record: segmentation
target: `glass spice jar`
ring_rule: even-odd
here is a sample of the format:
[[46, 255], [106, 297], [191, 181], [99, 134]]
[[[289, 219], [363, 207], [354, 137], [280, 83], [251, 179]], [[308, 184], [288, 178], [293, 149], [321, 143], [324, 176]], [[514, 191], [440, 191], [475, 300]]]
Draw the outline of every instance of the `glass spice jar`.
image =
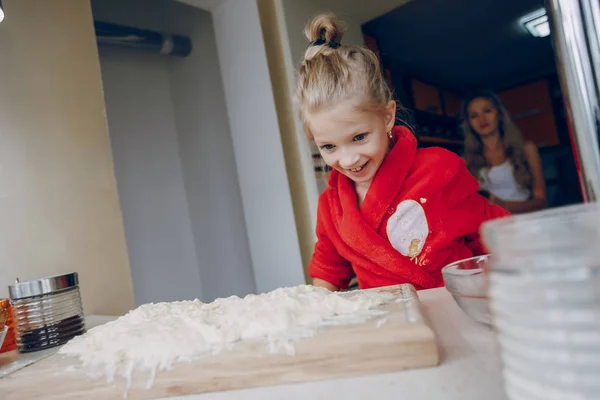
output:
[[76, 336], [85, 333], [85, 324], [77, 272], [55, 276], [24, 282], [17, 282], [8, 288], [16, 322], [16, 340], [19, 353], [25, 353], [37, 351], [61, 345], [67, 342]]

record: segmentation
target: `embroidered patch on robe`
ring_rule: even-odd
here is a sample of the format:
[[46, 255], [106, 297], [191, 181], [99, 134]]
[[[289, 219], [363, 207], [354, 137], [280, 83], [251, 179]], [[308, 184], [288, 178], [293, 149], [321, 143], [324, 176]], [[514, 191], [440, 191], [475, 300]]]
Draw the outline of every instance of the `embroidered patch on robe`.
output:
[[400, 203], [392, 216], [388, 219], [386, 229], [389, 241], [394, 248], [406, 257], [412, 259], [418, 256], [422, 250], [429, 233], [429, 228], [423, 207], [417, 202], [413, 200], [405, 200]]

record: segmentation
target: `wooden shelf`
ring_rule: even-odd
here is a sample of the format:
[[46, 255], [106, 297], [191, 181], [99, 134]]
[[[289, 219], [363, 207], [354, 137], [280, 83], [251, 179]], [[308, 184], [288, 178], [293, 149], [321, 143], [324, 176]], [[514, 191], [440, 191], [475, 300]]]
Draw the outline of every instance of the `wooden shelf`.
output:
[[461, 145], [464, 143], [462, 140], [452, 139], [443, 138], [426, 136], [420, 136], [419, 138], [420, 142], [429, 143], [452, 144]]

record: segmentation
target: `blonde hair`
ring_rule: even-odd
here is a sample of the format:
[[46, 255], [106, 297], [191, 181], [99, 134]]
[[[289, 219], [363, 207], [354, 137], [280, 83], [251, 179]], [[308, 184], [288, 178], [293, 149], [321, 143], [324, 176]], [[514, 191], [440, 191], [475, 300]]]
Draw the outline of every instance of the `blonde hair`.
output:
[[299, 113], [307, 135], [312, 138], [308, 125], [307, 115], [334, 106], [340, 102], [351, 99], [358, 99], [357, 106], [366, 110], [372, 110], [383, 111], [389, 102], [393, 100], [392, 94], [382, 74], [379, 59], [372, 51], [363, 46], [345, 45], [340, 43], [345, 31], [342, 24], [332, 13], [326, 13], [317, 16], [307, 25], [304, 32], [310, 44], [305, 53], [304, 58], [297, 74], [295, 97], [299, 107]]
[[530, 189], [533, 182], [533, 178], [524, 151], [525, 142], [521, 133], [510, 117], [500, 100], [494, 93], [487, 91], [481, 91], [465, 98], [462, 105], [461, 116], [463, 121], [462, 128], [465, 137], [464, 148], [464, 158], [471, 174], [482, 182], [481, 172], [482, 168], [489, 168], [490, 165], [485, 158], [483, 151], [483, 144], [479, 135], [474, 131], [469, 122], [468, 109], [470, 103], [476, 99], [481, 98], [489, 100], [498, 113], [499, 132], [505, 151], [506, 156], [513, 166], [513, 176], [521, 188], [526, 189]]

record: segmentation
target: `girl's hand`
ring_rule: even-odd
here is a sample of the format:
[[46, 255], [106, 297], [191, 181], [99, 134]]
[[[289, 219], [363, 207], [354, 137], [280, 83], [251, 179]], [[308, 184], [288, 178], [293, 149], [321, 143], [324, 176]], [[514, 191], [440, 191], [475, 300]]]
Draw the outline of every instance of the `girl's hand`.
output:
[[338, 291], [339, 289], [334, 285], [324, 280], [318, 278], [314, 278], [313, 281], [313, 286], [318, 287], [322, 287], [326, 288], [331, 291]]

